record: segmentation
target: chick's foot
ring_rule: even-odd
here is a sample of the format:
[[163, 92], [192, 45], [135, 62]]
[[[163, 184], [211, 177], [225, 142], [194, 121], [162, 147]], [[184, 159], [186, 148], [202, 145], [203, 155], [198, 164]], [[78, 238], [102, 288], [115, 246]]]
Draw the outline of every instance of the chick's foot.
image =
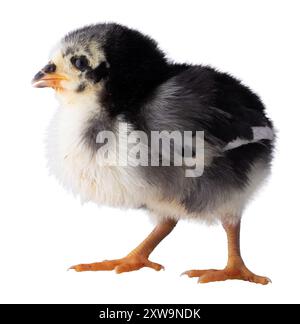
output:
[[261, 276], [256, 275], [244, 266], [240, 268], [231, 268], [227, 267], [222, 270], [208, 269], [210, 270], [190, 270], [183, 273], [183, 275], [186, 275], [191, 278], [194, 277], [199, 277], [198, 283], [206, 283], [218, 281], [223, 281], [231, 279], [235, 279], [247, 281], [260, 284], [265, 285], [271, 282], [269, 278]]
[[123, 258], [114, 260], [107, 260], [100, 262], [93, 263], [87, 264], [79, 264], [71, 267], [68, 269], [72, 269], [78, 272], [87, 271], [106, 271], [115, 270], [116, 273], [120, 273], [133, 271], [138, 270], [144, 267], [152, 268], [157, 271], [165, 268], [162, 265], [152, 262], [145, 257], [139, 256], [134, 256], [130, 255]]

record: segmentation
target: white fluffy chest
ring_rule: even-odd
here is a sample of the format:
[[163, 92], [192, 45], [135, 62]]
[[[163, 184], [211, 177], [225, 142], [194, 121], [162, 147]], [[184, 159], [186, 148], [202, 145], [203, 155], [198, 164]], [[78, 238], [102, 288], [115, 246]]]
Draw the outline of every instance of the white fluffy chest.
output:
[[99, 161], [99, 156], [83, 141], [83, 132], [87, 122], [97, 107], [93, 102], [87, 103], [86, 102], [81, 105], [65, 105], [57, 111], [50, 125], [48, 135], [48, 159], [51, 172], [59, 179], [61, 183], [84, 201], [93, 201], [99, 204], [103, 204], [112, 206], [133, 207], [138, 207], [143, 203], [142, 193], [144, 189], [143, 185], [140, 181], [134, 169], [115, 166], [106, 165]]

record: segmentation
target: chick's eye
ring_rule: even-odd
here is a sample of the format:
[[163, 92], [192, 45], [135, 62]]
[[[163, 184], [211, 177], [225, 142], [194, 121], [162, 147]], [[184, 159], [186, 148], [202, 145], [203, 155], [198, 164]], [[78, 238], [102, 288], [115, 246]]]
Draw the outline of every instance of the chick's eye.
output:
[[87, 69], [88, 65], [88, 61], [86, 57], [85, 56], [81, 56], [79, 57], [73, 57], [71, 58], [71, 62], [78, 70], [83, 71]]

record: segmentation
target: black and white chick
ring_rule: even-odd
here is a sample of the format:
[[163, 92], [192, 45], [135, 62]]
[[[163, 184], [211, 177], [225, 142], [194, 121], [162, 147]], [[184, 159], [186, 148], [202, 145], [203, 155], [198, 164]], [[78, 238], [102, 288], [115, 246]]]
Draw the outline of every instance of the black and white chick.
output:
[[[130, 208], [144, 208], [154, 215], [157, 225], [147, 238], [136, 248], [123, 258], [89, 264], [80, 264], [70, 268], [79, 271], [114, 270], [119, 273], [147, 267], [160, 270], [162, 266], [149, 260], [149, 255], [163, 238], [167, 236], [181, 219], [192, 219], [201, 221], [222, 223], [228, 238], [228, 262], [224, 270], [191, 270], [184, 272], [190, 277], [198, 277], [201, 283], [231, 279], [239, 279], [264, 284], [271, 282], [268, 278], [256, 275], [247, 268], [241, 257], [239, 242], [241, 216], [247, 203], [269, 174], [274, 142], [274, 132], [272, 123], [266, 116], [264, 106], [258, 96], [236, 79], [228, 74], [219, 72], [208, 66], [176, 64], [167, 60], [155, 41], [139, 32], [117, 24], [109, 23], [92, 25], [73, 31], [63, 38], [51, 57], [50, 61], [33, 79], [34, 87], [53, 87], [60, 105], [50, 126], [48, 137], [49, 163], [52, 171], [62, 183], [85, 201], [92, 201], [100, 205]], [[135, 134], [139, 131], [149, 135], [154, 132], [191, 132], [193, 139], [196, 132], [204, 132], [203, 170], [201, 176], [186, 176], [188, 165], [163, 165], [160, 152], [159, 165], [108, 164], [101, 149], [105, 143], [99, 143], [98, 133], [109, 131], [118, 136], [121, 126], [126, 124], [129, 133]], [[116, 154], [125, 147], [109, 144], [110, 153]], [[193, 151], [190, 159], [197, 159]], [[182, 155], [185, 149], [182, 145]]]

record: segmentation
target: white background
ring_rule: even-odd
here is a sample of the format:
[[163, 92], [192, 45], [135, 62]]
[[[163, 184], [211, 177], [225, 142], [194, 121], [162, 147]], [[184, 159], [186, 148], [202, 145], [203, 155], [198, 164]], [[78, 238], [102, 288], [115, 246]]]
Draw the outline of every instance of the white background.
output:
[[[299, 82], [300, 68], [299, 34], [300, 26], [298, 1], [121, 1], [13, 1], [1, 2], [0, 33], [1, 76], [0, 81], [0, 146], [1, 150], [0, 187], [1, 193], [0, 216], [0, 302], [51, 303], [277, 303], [299, 302], [300, 235], [299, 188]], [[30, 81], [35, 73], [47, 63], [49, 50], [66, 32], [83, 25], [105, 21], [115, 21], [138, 29], [156, 39], [169, 56], [177, 61], [208, 64], [239, 77], [262, 97], [278, 131], [278, 140], [272, 178], [245, 212], [242, 226], [242, 250], [246, 263], [256, 273], [269, 276], [273, 281], [272, 285], [262, 286], [240, 281], [232, 281], [199, 285], [196, 280], [178, 276], [181, 272], [193, 268], [224, 267], [226, 259], [226, 237], [221, 227], [208, 227], [193, 223], [182, 222], [151, 256], [152, 260], [164, 264], [167, 271], [158, 273], [150, 269], [117, 275], [113, 272], [75, 273], [66, 269], [74, 264], [124, 256], [152, 230], [152, 224], [142, 211], [125, 211], [98, 207], [92, 204], [83, 205], [68, 193], [48, 174], [44, 151], [45, 130], [57, 105], [51, 89], [31, 89]]]

